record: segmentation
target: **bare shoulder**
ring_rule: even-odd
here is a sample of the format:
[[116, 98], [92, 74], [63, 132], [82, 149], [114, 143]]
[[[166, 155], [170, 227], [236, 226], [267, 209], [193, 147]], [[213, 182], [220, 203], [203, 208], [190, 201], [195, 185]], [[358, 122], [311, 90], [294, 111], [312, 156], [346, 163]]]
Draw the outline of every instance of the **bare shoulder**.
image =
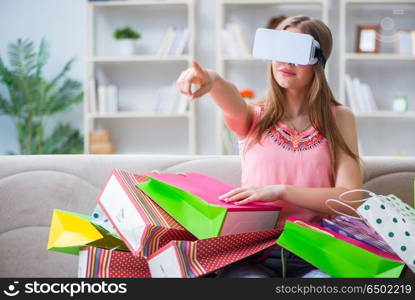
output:
[[343, 127], [343, 125], [350, 125], [355, 123], [355, 116], [351, 109], [348, 107], [344, 105], [338, 105], [340, 106], [336, 106], [336, 122], [339, 126]]
[[351, 109], [345, 105], [336, 106], [336, 123], [339, 130], [348, 145], [357, 153], [357, 132], [355, 116]]

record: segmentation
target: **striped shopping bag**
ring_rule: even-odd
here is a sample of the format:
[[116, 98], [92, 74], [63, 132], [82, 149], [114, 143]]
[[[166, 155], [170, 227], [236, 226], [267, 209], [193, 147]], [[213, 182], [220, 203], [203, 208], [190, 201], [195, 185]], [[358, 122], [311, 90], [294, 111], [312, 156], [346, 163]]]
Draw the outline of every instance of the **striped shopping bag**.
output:
[[280, 233], [280, 229], [269, 230], [228, 235], [194, 241], [172, 241], [155, 253], [148, 257], [149, 266], [152, 277], [191, 278], [199, 277], [212, 272], [256, 253], [274, 245], [276, 240]]
[[197, 238], [188, 231], [175, 220], [147, 195], [137, 187], [138, 183], [147, 179], [142, 176], [128, 172], [119, 170], [114, 170], [98, 198], [98, 204], [115, 229], [117, 233], [122, 239], [134, 255], [142, 255], [147, 257], [172, 240], [194, 240]]
[[85, 247], [80, 250], [79, 258], [78, 277], [81, 278], [147, 278], [151, 277], [147, 261], [143, 256], [134, 256], [131, 252], [105, 249], [93, 247]]

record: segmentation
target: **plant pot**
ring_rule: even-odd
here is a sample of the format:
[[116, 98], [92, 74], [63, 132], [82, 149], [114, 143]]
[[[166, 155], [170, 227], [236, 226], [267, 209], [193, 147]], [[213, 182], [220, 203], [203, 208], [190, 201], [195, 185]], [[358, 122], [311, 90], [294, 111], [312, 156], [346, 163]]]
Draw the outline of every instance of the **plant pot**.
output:
[[130, 39], [122, 39], [118, 41], [120, 52], [121, 55], [128, 56], [133, 55], [135, 54], [136, 46], [136, 40]]

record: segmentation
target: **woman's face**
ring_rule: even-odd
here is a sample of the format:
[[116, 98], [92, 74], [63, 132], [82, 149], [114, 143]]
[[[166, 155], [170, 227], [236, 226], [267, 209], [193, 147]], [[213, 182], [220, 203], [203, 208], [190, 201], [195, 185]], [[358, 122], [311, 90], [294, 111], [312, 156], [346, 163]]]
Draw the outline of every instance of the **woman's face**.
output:
[[[314, 74], [313, 65], [296, 65], [289, 63], [274, 61], [272, 61], [271, 65], [274, 78], [281, 87], [289, 89], [302, 89], [307, 87], [313, 78]], [[291, 32], [302, 33], [298, 28], [294, 27], [288, 27], [286, 30]]]

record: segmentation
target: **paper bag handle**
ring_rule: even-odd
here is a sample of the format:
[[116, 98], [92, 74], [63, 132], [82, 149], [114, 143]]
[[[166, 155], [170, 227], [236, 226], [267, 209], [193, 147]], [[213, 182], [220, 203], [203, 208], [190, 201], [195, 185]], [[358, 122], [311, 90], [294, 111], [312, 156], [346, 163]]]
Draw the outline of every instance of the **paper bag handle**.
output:
[[323, 233], [332, 237], [334, 237], [334, 235], [332, 235], [332, 234], [328, 232], [315, 227], [308, 224], [300, 220], [295, 220], [294, 222], [295, 224], [299, 224], [310, 229]]
[[[358, 213], [356, 209], [349, 205], [343, 202], [336, 199], [329, 199], [325, 201], [326, 206], [332, 211], [339, 215], [341, 215], [352, 218], [358, 220], [362, 220], [363, 222], [363, 219]], [[332, 202], [342, 205], [355, 212], [360, 216], [358, 217], [349, 215], [345, 213], [339, 211], [333, 208], [329, 203], [334, 203]]]
[[[365, 202], [368, 198], [356, 200], [348, 200], [344, 199], [344, 196], [351, 193], [360, 192], [365, 192], [369, 194], [369, 196], [374, 197], [378, 196], [378, 195], [368, 190], [362, 189], [353, 189], [348, 191], [347, 191], [340, 194], [339, 197], [340, 200], [334, 199], [329, 199], [325, 201], [326, 206], [331, 210], [337, 214], [352, 218], [354, 219], [363, 221], [363, 219], [357, 211], [357, 210], [348, 204], [346, 203], [354, 203]], [[359, 215], [359, 217], [353, 216], [340, 212], [332, 207], [329, 203], [333, 203], [333, 202], [342, 205], [347, 208]]]

